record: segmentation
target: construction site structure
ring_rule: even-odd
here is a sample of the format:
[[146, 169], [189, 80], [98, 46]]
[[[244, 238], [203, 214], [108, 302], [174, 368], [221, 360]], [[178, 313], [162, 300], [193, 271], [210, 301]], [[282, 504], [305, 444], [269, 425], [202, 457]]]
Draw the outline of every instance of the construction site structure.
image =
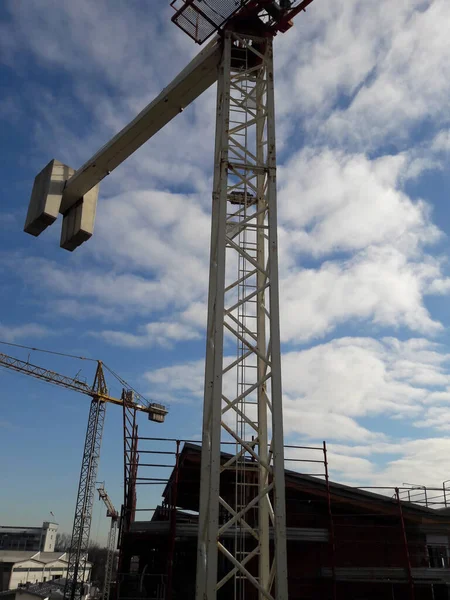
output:
[[[257, 591], [259, 600], [288, 600], [287, 576], [283, 434], [279, 315], [273, 37], [290, 29], [293, 18], [311, 4], [311, 0], [173, 0], [170, 5], [175, 9], [173, 21], [199, 44], [216, 34], [201, 53], [129, 124], [75, 172], [66, 165], [53, 161], [36, 177], [25, 226], [26, 232], [37, 236], [62, 213], [61, 247], [71, 251], [92, 236], [99, 182], [217, 80], [217, 100], [207, 332], [199, 525], [197, 559], [197, 600], [215, 600], [229, 581], [233, 582], [235, 600], [244, 600], [249, 588]], [[232, 501], [221, 494], [222, 480], [231, 474], [235, 477], [237, 491]], [[220, 449], [222, 441], [233, 441], [235, 451], [225, 464], [220, 464]], [[218, 555], [228, 565], [222, 575], [218, 575]], [[234, 544], [224, 543], [231, 531], [234, 537]], [[246, 477], [250, 469], [253, 479]]]
[[[285, 445], [285, 474], [289, 600], [351, 600], [362, 598], [366, 600], [447, 600], [450, 596], [450, 526], [449, 489], [444, 481], [441, 487], [412, 486], [390, 487], [377, 486], [353, 487], [330, 480], [328, 452], [326, 442], [312, 446]], [[136, 480], [139, 490], [139, 502], [135, 511], [139, 516], [123, 539], [124, 571], [119, 574], [123, 582], [118, 600], [130, 600], [138, 597], [156, 600], [170, 600], [181, 597], [187, 600], [195, 600], [196, 539], [199, 526], [199, 492], [201, 476], [201, 441], [137, 436], [137, 450], [142, 458]], [[226, 498], [233, 498], [237, 488], [233, 473], [229, 471], [224, 474], [222, 492]], [[220, 460], [223, 465], [231, 458], [231, 444], [223, 444]], [[224, 599], [235, 595], [233, 581], [228, 581], [221, 590]], [[224, 541], [229, 547], [234, 545], [234, 532], [229, 529]], [[246, 597], [250, 600], [258, 599], [258, 590], [248, 587]], [[225, 558], [219, 555], [218, 573], [223, 574], [226, 569]], [[247, 476], [252, 483], [253, 472], [247, 471]]]
[[103, 483], [97, 490], [99, 494], [99, 498], [104, 502], [107, 510], [107, 517], [111, 518], [111, 522], [107, 542], [107, 556], [106, 560], [104, 581], [102, 595], [103, 600], [109, 600], [111, 585], [116, 549], [116, 542], [119, 520], [120, 515], [114, 507], [104, 487]]
[[102, 362], [98, 360], [94, 381], [92, 386], [76, 378], [69, 377], [5, 354], [0, 353], [0, 367], [15, 371], [61, 387], [82, 393], [92, 398], [89, 413], [82, 460], [71, 540], [68, 555], [68, 569], [65, 590], [65, 597], [74, 600], [80, 597], [82, 589], [81, 583], [84, 579], [84, 571], [87, 560], [95, 490], [106, 409], [106, 404], [110, 403], [123, 406], [127, 404], [127, 409], [133, 412], [140, 411], [146, 413], [151, 421], [162, 423], [168, 410], [160, 404], [136, 402], [133, 398], [133, 392], [123, 389], [121, 399], [110, 396], [107, 389]]

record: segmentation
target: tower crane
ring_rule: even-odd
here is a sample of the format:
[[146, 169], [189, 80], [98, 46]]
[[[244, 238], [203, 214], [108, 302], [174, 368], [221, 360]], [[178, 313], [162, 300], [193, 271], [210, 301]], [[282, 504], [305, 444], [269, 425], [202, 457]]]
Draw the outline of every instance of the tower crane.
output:
[[105, 570], [105, 575], [102, 596], [103, 600], [109, 600], [111, 582], [116, 545], [116, 541], [119, 519], [119, 514], [113, 505], [104, 487], [103, 483], [97, 490], [99, 494], [99, 498], [104, 502], [107, 510], [107, 517], [111, 517], [111, 523], [108, 535], [107, 548], [107, 556]]
[[[61, 248], [71, 251], [90, 238], [93, 231], [99, 183], [216, 81], [217, 92], [206, 354], [196, 587], [196, 600], [213, 600], [233, 596], [237, 600], [256, 593], [260, 600], [288, 600], [284, 466], [279, 308], [273, 37], [292, 28], [295, 16], [304, 11], [314, 0], [170, 0], [175, 12], [171, 20], [199, 44], [212, 37], [206, 46], [148, 106], [76, 171], [53, 159], [35, 179], [24, 229], [36, 237], [62, 213]], [[234, 471], [236, 491], [234, 500], [221, 495], [222, 473]], [[221, 466], [220, 449], [224, 440], [235, 442], [235, 455]], [[232, 363], [224, 359], [224, 345], [231, 337], [238, 350]], [[234, 531], [234, 543], [231, 547], [225, 536]]]
[[168, 410], [160, 404], [146, 402], [143, 398], [139, 398], [139, 402], [135, 400], [132, 392], [124, 390], [120, 399], [110, 396], [107, 389], [102, 362], [98, 360], [95, 376], [92, 386], [76, 378], [69, 377], [5, 354], [0, 353], [0, 367], [15, 371], [70, 390], [76, 391], [91, 397], [91, 401], [82, 460], [71, 541], [69, 549], [68, 567], [66, 583], [64, 594], [70, 600], [81, 597], [81, 584], [84, 578], [89, 542], [94, 496], [105, 416], [106, 407], [107, 403], [130, 407], [134, 410], [146, 413], [150, 421], [163, 422]]

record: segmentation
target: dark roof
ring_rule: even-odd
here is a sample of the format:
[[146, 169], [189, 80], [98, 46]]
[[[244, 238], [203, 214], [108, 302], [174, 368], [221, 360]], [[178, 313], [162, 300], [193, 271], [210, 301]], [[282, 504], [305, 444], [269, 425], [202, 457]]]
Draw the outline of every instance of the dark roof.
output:
[[34, 559], [39, 560], [36, 558], [40, 551], [35, 550], [31, 551], [21, 550], [0, 550], [0, 562], [7, 563], [13, 563], [20, 562]]
[[[178, 507], [191, 510], [198, 510], [201, 446], [187, 441], [184, 445], [179, 457], [178, 490]], [[329, 480], [329, 487], [333, 503], [337, 502], [357, 504], [366, 506], [370, 504], [373, 509], [385, 512], [394, 512], [398, 514], [398, 499], [386, 495], [334, 482]], [[285, 470], [286, 490], [306, 491], [312, 495], [327, 497], [327, 485], [324, 479], [290, 470]], [[448, 515], [443, 511], [425, 507], [411, 502], [402, 501], [401, 505], [405, 516], [417, 519], [450, 522]], [[174, 471], [173, 471], [162, 495], [169, 496]], [[228, 453], [221, 452], [221, 462], [228, 460], [232, 455]], [[395, 488], [391, 488], [393, 493]]]

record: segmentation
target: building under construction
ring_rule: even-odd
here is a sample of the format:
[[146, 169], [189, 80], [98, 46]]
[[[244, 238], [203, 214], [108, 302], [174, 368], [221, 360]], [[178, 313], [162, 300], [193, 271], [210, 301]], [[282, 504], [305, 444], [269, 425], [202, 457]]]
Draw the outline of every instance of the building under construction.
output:
[[[287, 545], [289, 600], [438, 600], [450, 598], [450, 572], [448, 560], [450, 521], [446, 488], [389, 488], [363, 489], [343, 485], [329, 481], [326, 447], [287, 447], [286, 454], [296, 470], [286, 470]], [[133, 460], [140, 456], [140, 469], [135, 471], [135, 484], [143, 498], [147, 489], [163, 486], [161, 502], [154, 509], [134, 508], [129, 530], [122, 532], [119, 582], [119, 598], [142, 598], [163, 600], [194, 599], [197, 549], [201, 445], [191, 443], [164, 445], [162, 440], [142, 438]], [[257, 593], [245, 580], [232, 573], [223, 560], [219, 565], [219, 577], [228, 579], [220, 592], [220, 598], [241, 598], [257, 600]], [[222, 481], [221, 493], [225, 499], [250, 492], [255, 478], [251, 462], [247, 461], [240, 471], [240, 481], [230, 470]], [[226, 531], [227, 545], [244, 549], [250, 532], [235, 525]], [[150, 520], [134, 520], [134, 516], [151, 510]], [[250, 573], [258, 568], [256, 563], [247, 562]], [[232, 455], [222, 452], [222, 465]], [[168, 473], [167, 478], [158, 472]]]

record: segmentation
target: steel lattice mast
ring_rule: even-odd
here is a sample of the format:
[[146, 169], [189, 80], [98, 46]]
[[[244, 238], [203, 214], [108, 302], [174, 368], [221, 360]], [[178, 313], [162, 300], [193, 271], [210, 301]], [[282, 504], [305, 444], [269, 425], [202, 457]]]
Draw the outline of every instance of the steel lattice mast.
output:
[[[287, 600], [286, 534], [285, 527], [284, 473], [278, 289], [274, 96], [272, 38], [255, 37], [227, 30], [224, 37], [224, 50], [219, 68], [211, 249], [200, 502], [200, 518], [197, 572], [197, 600], [213, 600], [221, 588], [233, 577], [236, 598], [244, 598], [249, 586], [257, 589], [261, 598]], [[230, 470], [234, 472], [236, 489], [233, 501], [221, 495], [220, 477]], [[235, 454], [221, 466], [221, 440], [235, 441]], [[224, 535], [234, 529], [234, 543], [227, 545]], [[269, 531], [273, 531], [274, 551], [270, 548]], [[222, 559], [218, 576], [218, 553]]]
[[106, 409], [106, 403], [99, 398], [108, 393], [101, 363], [99, 362], [94, 381], [93, 390], [95, 394], [91, 402], [80, 474], [71, 541], [69, 551], [67, 577], [64, 595], [72, 600], [81, 596], [81, 585], [85, 578], [84, 575], [86, 567], [95, 490]]

